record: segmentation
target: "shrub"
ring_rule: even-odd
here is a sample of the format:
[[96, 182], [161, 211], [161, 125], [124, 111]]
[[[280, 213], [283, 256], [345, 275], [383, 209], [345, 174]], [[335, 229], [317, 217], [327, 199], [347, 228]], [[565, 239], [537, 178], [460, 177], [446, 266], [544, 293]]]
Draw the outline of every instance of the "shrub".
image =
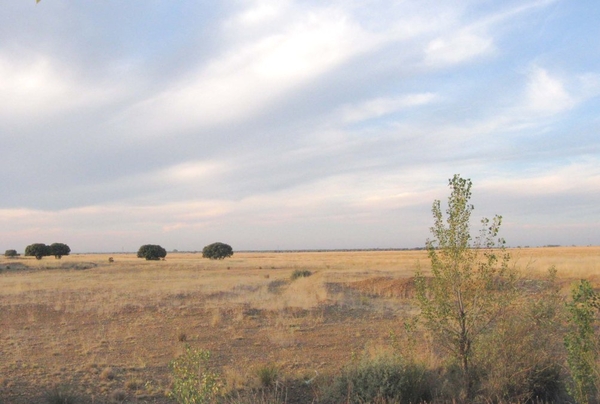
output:
[[261, 386], [264, 388], [270, 388], [276, 385], [279, 376], [279, 372], [277, 367], [272, 364], [267, 364], [269, 365], [261, 366], [257, 371], [257, 376]]
[[567, 363], [573, 382], [568, 386], [568, 390], [578, 403], [588, 403], [591, 397], [595, 397], [599, 390], [600, 381], [598, 374], [599, 369], [597, 363], [600, 351], [595, 333], [595, 316], [598, 297], [587, 280], [582, 280], [572, 289], [572, 301], [568, 304], [569, 318], [569, 329], [564, 339], [564, 343], [567, 350]]
[[8, 250], [6, 250], [4, 255], [6, 256], [4, 257], [13, 258], [19, 256], [19, 255], [16, 250], [12, 249]]
[[308, 270], [296, 270], [292, 273], [291, 278], [292, 281], [301, 277], [308, 277], [312, 275], [312, 272]]
[[564, 302], [555, 279], [556, 270], [551, 268], [547, 280], [529, 280], [521, 282], [520, 288], [528, 289], [530, 293], [520, 295], [515, 303], [495, 319], [495, 326], [481, 337], [475, 352], [474, 362], [481, 377], [478, 395], [495, 402], [534, 402], [539, 399], [545, 402], [567, 402], [562, 368], [565, 358], [565, 351], [562, 341], [562, 327], [564, 311]]
[[208, 363], [210, 358], [210, 351], [194, 349], [186, 344], [184, 353], [169, 363], [169, 367], [171, 371], [173, 379], [173, 386], [168, 395], [180, 404], [204, 404], [214, 402], [221, 393], [222, 389], [222, 383], [218, 374], [214, 372], [210, 371]]
[[76, 404], [80, 402], [79, 397], [73, 393], [69, 387], [63, 386], [56, 386], [45, 394], [45, 400], [47, 404]]
[[231, 246], [227, 244], [219, 242], [216, 242], [211, 244], [204, 247], [202, 253], [203, 258], [216, 259], [222, 259], [233, 256], [233, 250]]
[[398, 356], [380, 356], [375, 359], [365, 358], [357, 363], [351, 364], [342, 369], [341, 374], [336, 377], [325, 393], [324, 398], [325, 403], [349, 403], [358, 404], [376, 402], [392, 402], [402, 404], [420, 403], [430, 401], [432, 397], [428, 373], [424, 367], [413, 363], [405, 363]]
[[166, 257], [167, 253], [165, 249], [159, 245], [154, 245], [148, 244], [146, 245], [142, 245], [139, 249], [137, 253], [137, 258], [144, 258], [147, 260], [159, 260]]

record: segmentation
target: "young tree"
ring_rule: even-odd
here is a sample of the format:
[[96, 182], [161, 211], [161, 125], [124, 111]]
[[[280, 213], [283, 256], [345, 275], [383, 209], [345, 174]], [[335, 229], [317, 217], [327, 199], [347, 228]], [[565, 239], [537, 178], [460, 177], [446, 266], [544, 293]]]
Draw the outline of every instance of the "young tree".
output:
[[439, 200], [434, 201], [432, 209], [434, 224], [431, 230], [433, 238], [428, 240], [426, 244], [432, 268], [432, 279], [426, 279], [424, 274], [419, 270], [416, 275], [417, 298], [425, 325], [432, 334], [436, 343], [447, 352], [457, 359], [462, 369], [464, 396], [470, 398], [473, 392], [472, 363], [475, 344], [479, 336], [492, 325], [494, 320], [511, 301], [515, 290], [516, 274], [509, 267], [510, 256], [504, 249], [505, 241], [498, 237], [502, 216], [495, 216], [492, 221], [485, 218], [481, 221], [482, 227], [478, 236], [473, 239], [470, 232], [470, 218], [474, 207], [470, 203], [472, 181], [456, 175], [448, 181], [451, 193], [448, 199], [447, 217], [445, 221]]

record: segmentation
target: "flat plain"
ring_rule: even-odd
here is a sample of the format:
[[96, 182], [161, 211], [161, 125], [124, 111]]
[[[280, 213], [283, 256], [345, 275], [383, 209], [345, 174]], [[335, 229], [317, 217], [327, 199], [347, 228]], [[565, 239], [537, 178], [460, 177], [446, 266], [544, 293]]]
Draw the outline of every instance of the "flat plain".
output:
[[[336, 372], [353, 357], [370, 350], [387, 349], [392, 342], [390, 336], [402, 332], [404, 320], [416, 312], [411, 279], [418, 267], [427, 272], [429, 264], [426, 251], [349, 251], [339, 252], [236, 253], [229, 259], [214, 261], [201, 258], [201, 254], [169, 253], [164, 261], [144, 261], [131, 254], [76, 254], [56, 260], [50, 256], [38, 261], [31, 257], [0, 258], [0, 403], [45, 403], [54, 388], [68, 389], [88, 402], [133, 402], [164, 403], [173, 402], [165, 396], [171, 384], [168, 363], [181, 353], [185, 344], [211, 351], [211, 366], [222, 374], [228, 391], [259, 386], [257, 371], [266, 366], [275, 367], [283, 381], [287, 380], [288, 402], [311, 402], [319, 392], [309, 380]], [[552, 265], [557, 269], [561, 291], [567, 296], [572, 282], [584, 278], [600, 286], [600, 247], [511, 248], [512, 262], [526, 279], [542, 277]], [[311, 276], [292, 279], [294, 271], [310, 271]]]

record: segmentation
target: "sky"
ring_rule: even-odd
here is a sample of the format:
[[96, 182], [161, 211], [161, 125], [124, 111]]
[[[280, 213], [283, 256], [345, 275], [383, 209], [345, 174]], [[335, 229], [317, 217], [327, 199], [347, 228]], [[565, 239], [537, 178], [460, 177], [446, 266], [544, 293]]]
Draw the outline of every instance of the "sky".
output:
[[395, 248], [423, 247], [433, 225], [432, 202], [449, 197], [448, 181], [455, 173], [473, 181], [473, 229], [482, 217], [504, 216], [501, 234], [509, 246], [600, 245], [600, 1], [537, 0], [363, 0], [315, 1], [309, 0], [137, 1], [0, 0], [0, 248], [23, 251], [27, 244], [65, 242], [77, 253], [135, 251], [143, 244], [159, 244], [168, 250], [198, 250], [215, 241], [227, 242], [236, 250]]

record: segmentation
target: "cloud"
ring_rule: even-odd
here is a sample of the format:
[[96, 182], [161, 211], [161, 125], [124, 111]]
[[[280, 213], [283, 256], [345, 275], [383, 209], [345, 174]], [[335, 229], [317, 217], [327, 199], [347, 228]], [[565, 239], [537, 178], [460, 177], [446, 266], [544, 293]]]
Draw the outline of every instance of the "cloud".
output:
[[270, 33], [253, 42], [237, 44], [186, 77], [181, 79], [162, 92], [130, 108], [121, 118], [123, 123], [134, 128], [142, 137], [151, 134], [161, 136], [177, 131], [210, 127], [242, 120], [262, 111], [283, 94], [334, 68], [350, 58], [371, 49], [376, 39], [339, 10], [324, 8], [310, 11], [301, 15], [287, 16], [289, 23], [283, 30]]
[[383, 97], [365, 101], [359, 104], [342, 106], [338, 113], [341, 115], [344, 122], [357, 122], [379, 117], [399, 111], [408, 108], [416, 106], [422, 106], [430, 103], [436, 101], [436, 95], [432, 93], [421, 93], [417, 94], [412, 94], [394, 97]]
[[464, 30], [452, 35], [449, 37], [440, 37], [433, 40], [428, 44], [425, 50], [425, 64], [437, 67], [457, 64], [466, 62], [474, 58], [493, 53], [494, 47], [492, 39], [484, 35], [471, 32], [468, 30]]
[[6, 121], [12, 122], [29, 123], [52, 117], [58, 114], [67, 114], [112, 102], [120, 96], [120, 91], [96, 82], [88, 82], [75, 74], [71, 69], [44, 55], [29, 55], [19, 59], [11, 58], [0, 53], [0, 115]]
[[526, 97], [526, 106], [532, 113], [553, 114], [571, 109], [575, 106], [575, 101], [566, 90], [562, 82], [557, 78], [550, 75], [547, 70], [536, 66], [530, 74], [527, 86]]

